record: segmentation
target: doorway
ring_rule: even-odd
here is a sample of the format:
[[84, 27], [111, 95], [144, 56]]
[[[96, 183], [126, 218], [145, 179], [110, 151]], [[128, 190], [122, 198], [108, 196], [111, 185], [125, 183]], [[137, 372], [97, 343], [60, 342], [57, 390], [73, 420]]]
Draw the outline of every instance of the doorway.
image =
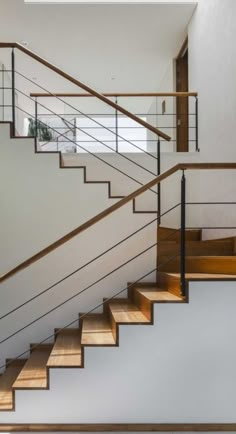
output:
[[[176, 100], [176, 152], [189, 152], [189, 106], [188, 97], [177, 97]], [[186, 39], [176, 59], [176, 92], [189, 92], [188, 77], [188, 40]]]

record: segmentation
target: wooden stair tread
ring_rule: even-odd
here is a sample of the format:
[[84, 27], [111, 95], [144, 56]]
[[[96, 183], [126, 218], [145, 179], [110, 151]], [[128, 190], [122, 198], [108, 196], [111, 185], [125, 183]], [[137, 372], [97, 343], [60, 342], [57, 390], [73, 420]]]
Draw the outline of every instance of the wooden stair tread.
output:
[[47, 363], [47, 367], [80, 367], [82, 364], [82, 354], [80, 337], [80, 333], [79, 329], [67, 329], [59, 332], [57, 336], [51, 353]]
[[[165, 241], [165, 239], [170, 241], [172, 240], [179, 241], [181, 232], [180, 229], [171, 228], [167, 227], [159, 226], [158, 229], [158, 241]], [[201, 240], [201, 237], [202, 233], [201, 229], [192, 229], [190, 230], [186, 230], [186, 240], [193, 240], [197, 241]]]
[[[186, 256], [186, 273], [193, 273], [216, 274], [221, 274], [236, 275], [236, 256]], [[167, 263], [161, 267], [162, 271], [178, 273], [180, 269], [180, 257], [178, 257], [173, 260]], [[168, 259], [167, 257], [165, 262], [165, 258], [164, 261], [165, 263]]]
[[149, 301], [154, 302], [161, 302], [168, 301], [172, 302], [173, 301], [182, 302], [182, 298], [171, 293], [167, 291], [156, 291], [149, 288], [145, 288], [141, 289], [137, 289], [137, 291], [148, 299]]
[[[207, 273], [186, 273], [185, 275], [186, 279], [191, 280], [230, 280], [234, 281], [236, 280], [236, 276], [228, 274], [219, 274], [211, 273], [213, 274]], [[171, 277], [180, 279], [180, 273], [169, 273], [165, 273], [165, 274]]]
[[0, 411], [9, 411], [14, 410], [14, 391], [12, 387], [14, 383], [25, 363], [25, 360], [17, 360], [13, 362], [6, 368], [5, 372], [1, 375], [0, 380]]
[[13, 389], [48, 389], [48, 377], [47, 362], [51, 352], [52, 347], [48, 346], [45, 348], [40, 348], [40, 345], [39, 348], [32, 351], [30, 357], [27, 361], [17, 378], [13, 385]]
[[[186, 240], [186, 256], [228, 256], [234, 255], [234, 244], [233, 240], [214, 240], [194, 241], [190, 241]], [[180, 250], [180, 243], [176, 241], [162, 241], [158, 246], [158, 257], [171, 256], [178, 254]]]
[[111, 325], [108, 316], [103, 314], [91, 314], [84, 317], [82, 321], [82, 334], [81, 341], [82, 345], [115, 345], [116, 343], [115, 339], [113, 335]]
[[136, 324], [143, 323], [148, 323], [150, 322], [148, 318], [143, 314], [137, 306], [131, 303], [127, 302], [115, 302], [115, 301], [109, 303], [109, 308], [112, 315], [116, 323], [138, 323]]

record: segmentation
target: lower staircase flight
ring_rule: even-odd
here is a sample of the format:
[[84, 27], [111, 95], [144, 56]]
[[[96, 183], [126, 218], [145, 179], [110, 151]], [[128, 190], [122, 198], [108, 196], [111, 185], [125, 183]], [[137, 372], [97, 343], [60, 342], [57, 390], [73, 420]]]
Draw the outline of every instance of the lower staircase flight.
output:
[[[50, 369], [57, 368], [84, 368], [84, 347], [89, 346], [119, 346], [119, 325], [151, 325], [154, 321], [154, 303], [188, 303], [188, 290], [185, 298], [181, 295], [181, 290], [178, 257], [163, 267], [160, 265], [166, 262], [166, 258], [178, 254], [180, 243], [180, 232], [170, 228], [158, 227], [158, 265], [162, 271], [157, 273], [157, 281], [153, 283], [128, 284], [128, 298], [122, 298], [104, 299], [103, 308], [103, 313], [79, 314], [79, 328], [55, 329], [55, 336], [54, 343], [46, 344], [32, 344], [29, 359], [23, 359], [7, 360], [5, 370], [0, 377], [0, 411], [15, 411], [15, 390], [40, 389], [49, 389]], [[187, 282], [194, 280], [236, 280], [236, 237], [214, 240], [202, 241], [202, 230], [187, 230], [186, 235], [186, 278]]]

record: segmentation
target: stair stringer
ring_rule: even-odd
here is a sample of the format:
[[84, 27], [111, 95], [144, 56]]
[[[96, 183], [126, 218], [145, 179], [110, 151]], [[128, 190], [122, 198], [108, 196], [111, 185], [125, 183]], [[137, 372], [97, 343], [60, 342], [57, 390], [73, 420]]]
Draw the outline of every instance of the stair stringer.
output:
[[235, 423], [235, 407], [234, 392], [236, 384], [235, 371], [236, 352], [234, 346], [236, 323], [234, 308], [236, 300], [235, 282], [189, 282], [190, 304], [159, 304], [154, 306], [154, 325], [150, 327], [136, 326], [120, 326], [120, 348], [85, 348], [85, 369], [50, 369], [50, 391], [16, 391], [16, 413], [0, 413], [0, 423], [57, 423], [201, 423]]
[[[137, 189], [141, 185], [134, 181], [135, 179], [144, 185], [154, 178], [157, 171], [157, 162], [155, 154], [147, 155], [141, 152], [137, 153], [125, 153], [121, 154], [112, 152], [114, 153], [102, 153], [97, 155], [105, 161], [105, 164], [91, 155], [82, 153], [72, 154], [62, 153], [62, 160], [65, 168], [76, 168], [80, 167], [81, 163], [86, 167], [87, 175], [90, 180], [102, 181], [105, 178], [110, 180], [111, 184], [110, 189], [113, 196], [126, 196]], [[135, 200], [137, 212], [150, 212], [155, 213], [157, 210], [157, 196], [155, 193], [158, 189], [154, 186], [151, 191], [147, 191]], [[113, 169], [110, 165], [124, 172], [132, 178], [129, 178], [117, 171]]]
[[27, 137], [10, 138], [11, 123], [0, 124], [0, 143], [1, 155], [0, 168], [1, 228], [0, 234], [1, 242], [1, 274], [7, 271], [64, 235], [96, 215], [116, 202], [119, 198], [109, 199], [108, 194], [108, 183], [98, 183], [95, 188], [94, 184], [84, 184], [85, 169], [65, 171], [59, 169], [59, 156], [55, 154], [35, 153], [35, 139]]
[[[155, 281], [155, 273], [149, 273], [156, 268], [156, 248], [155, 244], [156, 222], [152, 223], [132, 237], [128, 236], [153, 221], [153, 216], [142, 214], [133, 214], [131, 202], [115, 213], [80, 234], [72, 240], [13, 277], [2, 283], [1, 288], [1, 294], [0, 317], [52, 285], [77, 269], [82, 267], [125, 238], [125, 242], [90, 264], [60, 284], [11, 315], [1, 320], [0, 335], [0, 341], [4, 339], [54, 307], [83, 290], [131, 259], [136, 259], [116, 271], [58, 309], [5, 342], [1, 344], [0, 365], [4, 364], [6, 358], [14, 358], [24, 351], [28, 350], [29, 342], [39, 342], [48, 336], [53, 335], [55, 327], [63, 327], [78, 317], [78, 312], [85, 312], [90, 310], [91, 306], [99, 305], [104, 297], [111, 297], [124, 288], [123, 296], [126, 297], [127, 282], [131, 280], [135, 281], [148, 274], [145, 280]], [[138, 256], [144, 249], [149, 249], [143, 255]], [[101, 306], [97, 311], [102, 311]]]

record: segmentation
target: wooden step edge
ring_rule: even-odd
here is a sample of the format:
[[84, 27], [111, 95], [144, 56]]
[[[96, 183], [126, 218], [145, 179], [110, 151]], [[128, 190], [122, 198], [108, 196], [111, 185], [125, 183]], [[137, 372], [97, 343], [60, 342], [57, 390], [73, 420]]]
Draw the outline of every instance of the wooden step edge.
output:
[[158, 272], [157, 275], [157, 280], [160, 288], [162, 288], [162, 290], [165, 290], [179, 297], [182, 297], [181, 289], [181, 285], [180, 276], [172, 276], [171, 273], [165, 272]]
[[[79, 313], [80, 322], [81, 326], [81, 346], [84, 347], [113, 347], [118, 346], [115, 335], [114, 335], [113, 331], [111, 318], [108, 311], [105, 308], [103, 312], [85, 314], [83, 313]], [[112, 342], [105, 342], [101, 343], [97, 342], [91, 343], [83, 343], [83, 324], [84, 320], [89, 319], [93, 319], [91, 318], [98, 319], [103, 319], [107, 322], [110, 327], [111, 332], [114, 339]]]
[[[77, 368], [79, 369], [84, 368], [84, 349], [81, 343], [81, 328], [64, 328], [66, 329], [55, 328], [54, 331], [55, 337], [54, 344], [47, 363], [47, 367], [50, 369], [63, 369], [61, 368], [68, 369], [73, 369]], [[72, 334], [77, 334], [77, 336], [80, 342], [80, 364], [76, 363], [76, 364], [65, 363], [59, 364], [53, 364], [53, 362], [49, 360], [52, 357], [54, 348], [55, 348], [57, 338], [61, 335], [60, 334], [68, 335], [69, 336]]]
[[[175, 228], [171, 228], [167, 227], [159, 226], [157, 230], [158, 237], [158, 241], [164, 241], [168, 239], [171, 240], [171, 235], [173, 235], [173, 237], [176, 237], [178, 233], [180, 237], [180, 229]], [[198, 229], [186, 229], [186, 239], [199, 241], [202, 240], [202, 229], [200, 228]], [[160, 237], [159, 234], [162, 230], [167, 232], [165, 239], [164, 237]]]
[[[236, 276], [236, 256], [214, 255], [216, 256], [199, 255], [201, 256], [186, 256], [185, 264], [186, 274], [190, 273], [211, 274], [215, 274]], [[178, 256], [170, 263], [166, 264], [162, 271], [168, 272], [179, 273], [181, 260], [180, 256]]]
[[45, 344], [46, 343], [41, 344], [35, 343], [31, 343], [30, 346], [30, 352], [32, 353], [34, 351], [46, 351], [51, 349], [53, 345], [53, 343]]
[[154, 304], [140, 293], [137, 289], [134, 289], [133, 294], [133, 301], [134, 303], [147, 318], [152, 326], [153, 322], [154, 324]]
[[[182, 296], [178, 296], [178, 299], [164, 299], [164, 297], [161, 299], [157, 300], [149, 298], [148, 294], [145, 293], [145, 289], [147, 289], [149, 293], [151, 291], [149, 290], [153, 288], [148, 288], [143, 289], [144, 288], [134, 288], [134, 292], [133, 295], [135, 304], [137, 305], [144, 314], [151, 322], [153, 325], [154, 321], [154, 304], [179, 304], [185, 302], [185, 301]], [[176, 294], [171, 293], [170, 291], [162, 290], [159, 287], [157, 292], [155, 289], [153, 292], [157, 294], [159, 294], [158, 293], [171, 295], [176, 297], [177, 298]]]
[[128, 285], [128, 297], [131, 301], [133, 300], [134, 292], [136, 288], [144, 288], [148, 287], [149, 288], [153, 288], [158, 291], [162, 291], [163, 290], [159, 287], [157, 282], [140, 282], [136, 283], [134, 282], [129, 282]]
[[27, 359], [23, 359], [19, 358], [17, 359], [11, 358], [7, 358], [6, 361], [6, 368], [10, 367], [11, 366], [22, 366], [26, 363]]
[[[116, 346], [119, 346], [119, 327], [114, 318], [109, 307], [109, 302], [112, 300], [109, 298], [103, 298], [103, 305], [104, 313], [105, 313], [109, 316], [109, 320], [111, 325], [111, 328], [115, 343], [116, 343]], [[126, 300], [127, 302], [127, 299], [120, 299], [122, 300]], [[111, 299], [114, 300], [116, 299]]]
[[[27, 360], [25, 359], [6, 359], [6, 365], [7, 363], [6, 370], [1, 374], [0, 375], [0, 380], [4, 378], [4, 374], [7, 375], [7, 370], [16, 370], [15, 375], [13, 375], [12, 385], [7, 389], [5, 389], [5, 393], [6, 391], [10, 396], [11, 394], [11, 401], [8, 405], [3, 403], [0, 400], [0, 412], [5, 412], [3, 411], [11, 412], [15, 411], [15, 391], [12, 386], [13, 386], [15, 379], [16, 379]], [[1, 394], [1, 389], [0, 392]]]
[[[151, 325], [150, 321], [143, 313], [136, 304], [132, 301], [128, 299], [121, 300], [117, 299], [115, 300], [117, 301], [111, 300], [109, 302], [109, 308], [111, 317], [118, 326], [121, 325]], [[116, 315], [117, 312], [114, 312], [113, 308], [111, 308], [117, 304], [119, 304], [123, 303], [126, 305], [128, 304], [135, 307], [136, 308], [138, 312], [135, 312], [135, 315], [139, 313], [142, 314], [142, 319], [141, 317], [140, 320], [129, 321], [131, 320], [117, 320]], [[128, 311], [126, 311], [122, 312], [128, 315]], [[132, 310], [129, 312], [132, 313]]]
[[[47, 366], [47, 361], [46, 361], [45, 365], [41, 368], [45, 370], [45, 380], [46, 378], [45, 386], [39, 386], [31, 385], [33, 386], [28, 385], [27, 387], [20, 384], [20, 381], [26, 381], [28, 380], [23, 380], [18, 377], [21, 377], [21, 373], [20, 371], [19, 375], [14, 383], [12, 387], [15, 390], [49, 390], [49, 369]], [[27, 360], [24, 366], [22, 371], [27, 370], [27, 364], [30, 364], [31, 358], [32, 355], [36, 353], [36, 352], [41, 353], [46, 352], [47, 354], [47, 360], [48, 360], [53, 347], [53, 344], [32, 344], [30, 345], [31, 355]], [[37, 381], [32, 379], [31, 381]]]

